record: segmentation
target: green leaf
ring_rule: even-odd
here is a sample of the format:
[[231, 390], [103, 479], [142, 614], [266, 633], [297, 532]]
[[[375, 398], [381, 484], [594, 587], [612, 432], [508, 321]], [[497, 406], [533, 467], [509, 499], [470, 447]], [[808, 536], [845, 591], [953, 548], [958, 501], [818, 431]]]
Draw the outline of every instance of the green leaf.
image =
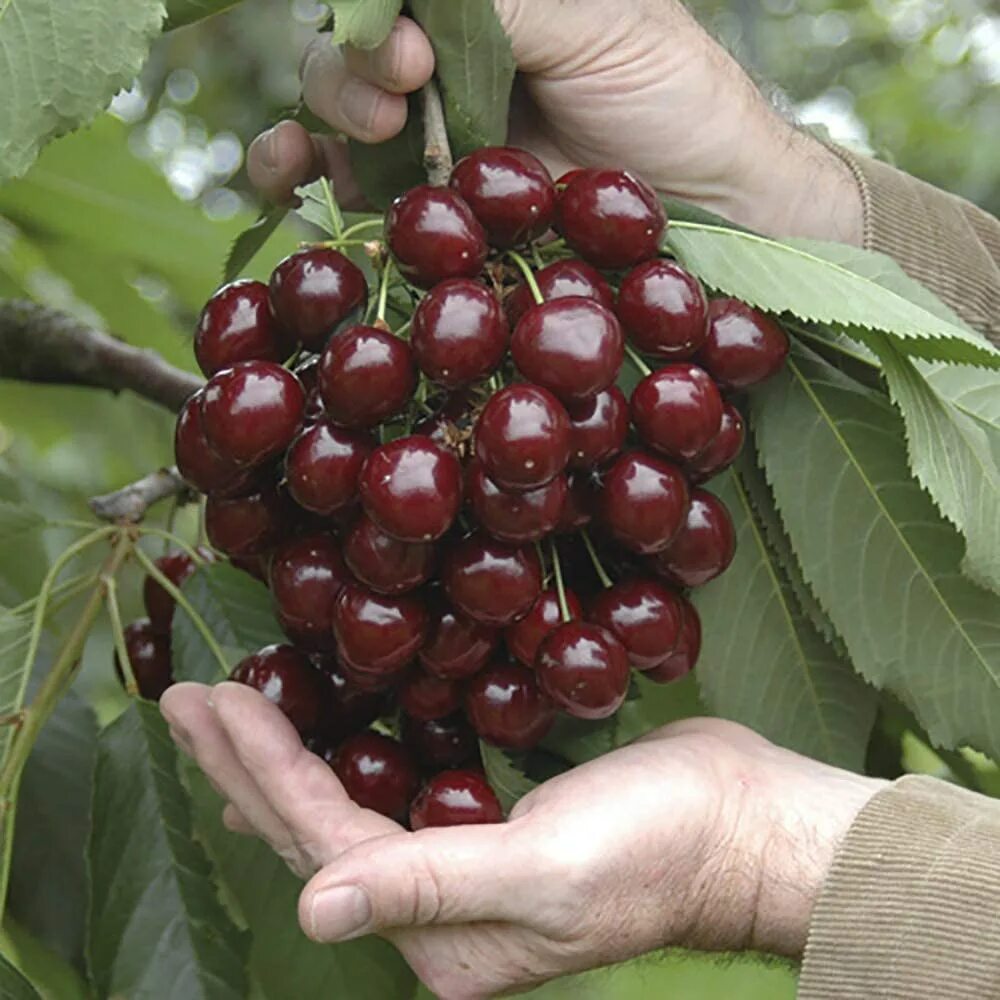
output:
[[279, 857], [266, 845], [255, 839], [236, 835], [225, 829], [221, 822], [222, 800], [212, 791], [203, 775], [191, 766], [187, 776], [195, 811], [198, 835], [221, 873], [227, 892], [241, 912], [251, 936], [248, 968], [258, 990], [252, 995], [270, 1000], [297, 998], [349, 998], [353, 1000], [409, 1000], [415, 989], [415, 976], [392, 946], [375, 936], [337, 945], [321, 945], [307, 939], [299, 927], [296, 906], [302, 883], [290, 873]]
[[435, 52], [436, 73], [441, 88], [449, 139], [455, 159], [484, 146], [503, 145], [507, 136], [509, 102], [516, 68], [509, 41], [497, 17], [493, 0], [464, 0], [460, 4], [447, 0], [413, 0], [411, 7], [415, 18], [428, 35]]
[[201, 846], [192, 837], [191, 804], [177, 774], [178, 756], [156, 705], [137, 701], [100, 735], [95, 777], [92, 833], [88, 850], [92, 891], [87, 958], [98, 994], [145, 998], [182, 997], [186, 1000], [243, 1000], [247, 995], [245, 964], [248, 941], [236, 930], [217, 898], [210, 864]]
[[[226, 563], [218, 563], [201, 568], [183, 584], [182, 590], [194, 609], [203, 619], [226, 655], [230, 668], [245, 655], [271, 643], [286, 641], [275, 619], [269, 593], [266, 587], [242, 571]], [[172, 632], [172, 648], [174, 675], [178, 681], [197, 681], [203, 683], [214, 683], [223, 677], [218, 662], [202, 636], [182, 608], [178, 608], [174, 617]]]
[[235, 239], [231, 246], [224, 265], [223, 282], [228, 283], [238, 278], [288, 215], [287, 206], [274, 206], [264, 213]]
[[301, 200], [301, 204], [295, 211], [305, 221], [315, 226], [330, 237], [337, 238], [343, 233], [344, 221], [340, 208], [335, 199], [332, 187], [325, 178], [295, 189], [295, 193]]
[[507, 815], [518, 801], [539, 785], [531, 779], [516, 765], [507, 752], [484, 741], [480, 741], [481, 756], [485, 773]]
[[[890, 334], [901, 351], [927, 359], [1000, 367], [1000, 351], [964, 326], [943, 318], [859, 271], [816, 255], [814, 243], [805, 247], [780, 243], [746, 232], [712, 226], [682, 223], [669, 227], [665, 242], [678, 259], [712, 288], [741, 299], [770, 312], [789, 313], [805, 321], [820, 322], [843, 327], [848, 334], [874, 347], [883, 340], [872, 331]], [[855, 250], [853, 260], [867, 251]]]
[[[961, 532], [967, 542], [963, 571], [981, 585], [1000, 593], [1000, 439], [1000, 434], [961, 410], [941, 395], [912, 362], [888, 342], [878, 350], [890, 394], [902, 413], [906, 427], [911, 469], [918, 480], [933, 498], [941, 511]], [[1000, 378], [994, 376], [994, 393], [1000, 396]]]
[[703, 646], [696, 674], [703, 696], [712, 713], [744, 724], [778, 744], [828, 763], [858, 771], [863, 770], [865, 750], [875, 716], [877, 695], [824, 640], [803, 612], [783, 566], [767, 542], [765, 531], [754, 515], [749, 493], [732, 469], [712, 484], [733, 517], [737, 543], [734, 561], [725, 574], [694, 592], [693, 598], [704, 623]]
[[969, 743], [996, 758], [1000, 753], [1000, 598], [970, 583], [960, 572], [964, 543], [909, 474], [902, 421], [884, 396], [852, 382], [801, 345], [794, 345], [785, 371], [755, 391], [750, 402], [761, 462], [805, 578], [844, 641], [856, 669], [873, 684], [891, 691], [913, 710], [936, 743], [951, 747]]
[[938, 364], [921, 366], [925, 376], [937, 392], [964, 413], [973, 417], [989, 430], [1000, 432], [1000, 394], [997, 377], [993, 372], [969, 366]]
[[387, 38], [402, 8], [402, 0], [322, 0], [332, 10], [334, 21], [332, 44], [347, 44], [363, 49], [374, 49]]
[[143, 64], [152, 39], [159, 33], [164, 12], [160, 0], [8, 0], [0, 5], [0, 111], [0, 182], [23, 174], [34, 161], [44, 143], [93, 119], [122, 87], [129, 86]]
[[46, 519], [36, 510], [25, 505], [0, 500], [0, 544], [20, 536], [27, 532], [41, 527], [46, 523]]
[[421, 102], [418, 94], [411, 94], [408, 99], [408, 117], [403, 130], [391, 139], [379, 144], [367, 144], [351, 140], [349, 146], [352, 171], [366, 200], [380, 210], [385, 209], [393, 199], [408, 189], [426, 182], [426, 177], [423, 167], [423, 132]]
[[[32, 627], [31, 614], [26, 614], [3, 608], [0, 612], [0, 719], [13, 718], [21, 709], [31, 666], [25, 662]], [[5, 760], [15, 730], [13, 724], [0, 725], [0, 764]]]
[[191, 24], [223, 12], [236, 6], [243, 0], [166, 0], [167, 19], [163, 27], [163, 31], [168, 31]]
[[4, 957], [0, 954], [0, 1000], [42, 1000], [41, 996], [31, 983]]

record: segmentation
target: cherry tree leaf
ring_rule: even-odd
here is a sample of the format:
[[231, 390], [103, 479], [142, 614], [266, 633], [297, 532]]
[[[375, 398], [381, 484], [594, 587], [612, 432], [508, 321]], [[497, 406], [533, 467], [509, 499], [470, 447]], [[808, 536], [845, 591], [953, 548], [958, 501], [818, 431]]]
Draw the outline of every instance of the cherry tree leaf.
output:
[[347, 44], [363, 49], [374, 49], [387, 38], [402, 8], [402, 0], [322, 0], [331, 9], [334, 19], [332, 39], [333, 44]]
[[223, 12], [237, 6], [243, 0], [166, 0], [167, 17], [163, 30], [168, 31], [191, 24]]
[[227, 283], [237, 279], [285, 219], [288, 213], [288, 208], [284, 206], [274, 206], [261, 214], [256, 221], [236, 237], [231, 246], [224, 265], [223, 282]]

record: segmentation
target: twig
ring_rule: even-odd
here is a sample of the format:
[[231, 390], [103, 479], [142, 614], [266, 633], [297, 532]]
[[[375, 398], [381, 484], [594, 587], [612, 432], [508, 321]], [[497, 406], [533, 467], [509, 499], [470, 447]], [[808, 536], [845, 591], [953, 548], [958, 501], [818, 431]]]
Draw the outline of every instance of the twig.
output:
[[91, 498], [88, 503], [95, 515], [102, 520], [118, 523], [136, 523], [142, 520], [149, 507], [160, 501], [171, 497], [182, 496], [190, 490], [175, 467], [159, 469], [116, 491], [104, 495]]
[[453, 159], [448, 139], [444, 113], [439, 90], [432, 78], [422, 88], [423, 107], [424, 143], [423, 163], [430, 184], [437, 186], [447, 185], [453, 166]]
[[30, 382], [85, 386], [116, 391], [128, 389], [173, 411], [178, 410], [186, 398], [203, 384], [201, 379], [168, 363], [155, 352], [133, 347], [62, 312], [30, 301], [12, 300], [0, 303], [0, 377]]

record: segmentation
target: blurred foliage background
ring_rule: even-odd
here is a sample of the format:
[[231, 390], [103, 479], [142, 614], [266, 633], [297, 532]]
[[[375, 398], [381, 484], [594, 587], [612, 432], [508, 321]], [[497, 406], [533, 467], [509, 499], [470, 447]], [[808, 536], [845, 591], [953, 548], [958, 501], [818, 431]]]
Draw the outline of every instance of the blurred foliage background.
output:
[[[93, 127], [51, 145], [25, 178], [0, 188], [0, 296], [29, 297], [65, 309], [138, 345], [155, 348], [176, 364], [194, 368], [188, 341], [198, 308], [218, 281], [228, 244], [252, 219], [257, 207], [243, 170], [245, 149], [254, 136], [297, 102], [299, 54], [326, 11], [312, 0], [247, 0], [228, 13], [160, 39], [139, 79]], [[698, 0], [692, 7], [705, 24], [733, 50], [780, 106], [806, 124], [823, 126], [834, 139], [886, 158], [912, 173], [1000, 213], [1000, 15], [991, 0]], [[83, 517], [86, 497], [130, 480], [170, 458], [172, 419], [141, 400], [77, 390], [0, 383], [0, 498], [26, 500], [56, 517]], [[536, 997], [626, 1000], [637, 998], [779, 1000], [794, 995], [795, 973], [783, 965], [673, 955], [547, 987]], [[35, 592], [47, 555], [14, 541], [0, 550], [0, 605], [15, 603]], [[122, 703], [110, 667], [110, 637], [99, 633], [88, 649], [80, 688], [106, 720]], [[304, 234], [290, 223], [281, 228], [250, 273], [259, 277]], [[125, 616], [139, 614], [138, 587], [125, 593]], [[56, 531], [45, 536], [49, 557], [65, 540]]]

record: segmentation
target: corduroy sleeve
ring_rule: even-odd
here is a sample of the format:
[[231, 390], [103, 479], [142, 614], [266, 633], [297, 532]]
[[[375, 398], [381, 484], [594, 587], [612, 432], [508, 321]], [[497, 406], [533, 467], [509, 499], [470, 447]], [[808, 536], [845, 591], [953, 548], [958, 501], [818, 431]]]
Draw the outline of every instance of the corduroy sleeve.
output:
[[864, 211], [864, 247], [882, 252], [896, 260], [909, 274], [932, 290], [970, 325], [1000, 344], [1000, 221], [962, 198], [949, 194], [881, 162], [852, 154], [840, 148], [835, 150], [850, 167], [861, 189]]
[[858, 815], [836, 857], [813, 913], [800, 980], [799, 1000], [991, 1000], [1000, 996], [1000, 803], [932, 778], [907, 775], [875, 796]]

